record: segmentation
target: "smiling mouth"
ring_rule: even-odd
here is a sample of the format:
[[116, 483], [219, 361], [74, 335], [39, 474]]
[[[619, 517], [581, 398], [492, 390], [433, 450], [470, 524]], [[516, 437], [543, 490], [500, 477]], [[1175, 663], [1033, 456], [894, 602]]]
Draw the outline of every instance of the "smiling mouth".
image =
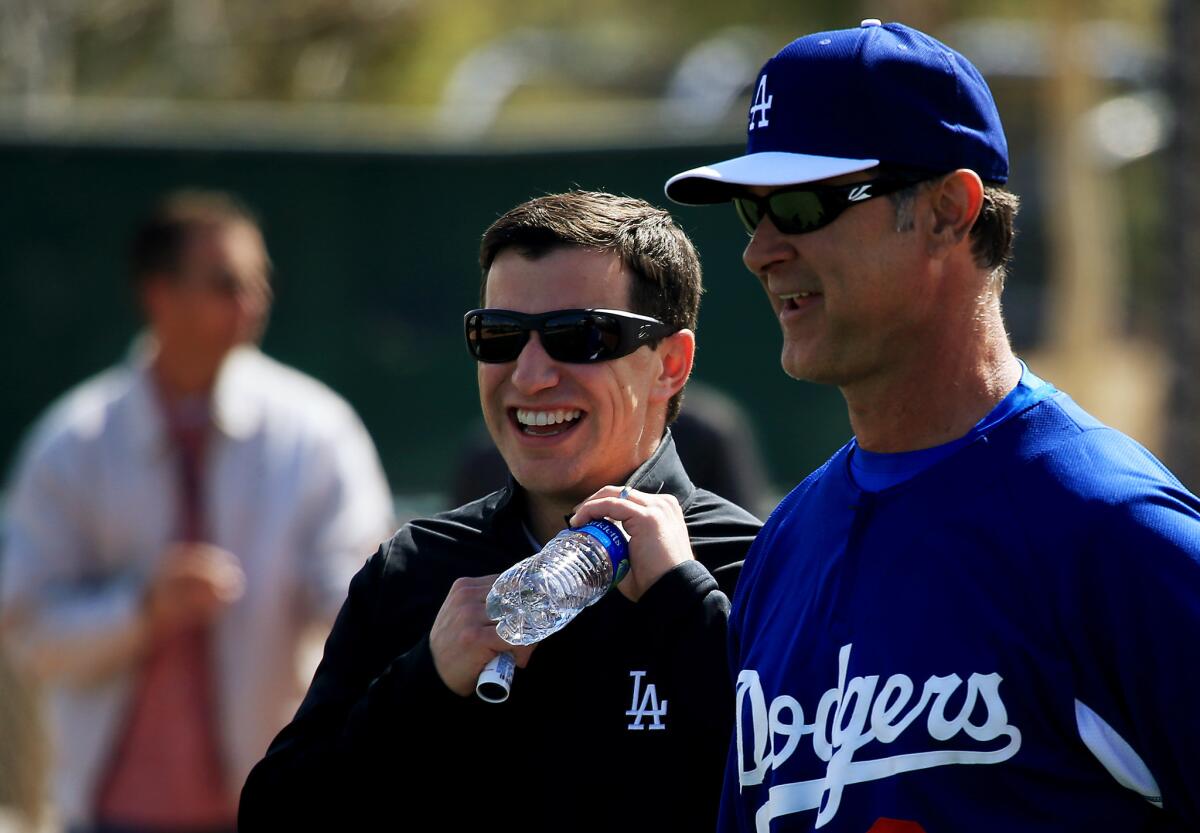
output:
[[510, 410], [510, 414], [520, 432], [526, 435], [547, 437], [561, 434], [573, 429], [585, 414], [579, 409], [538, 410], [515, 408]]
[[780, 294], [776, 296], [782, 301], [782, 310], [795, 310], [799, 309], [808, 302], [812, 302], [822, 297], [821, 292], [795, 292], [793, 293]]

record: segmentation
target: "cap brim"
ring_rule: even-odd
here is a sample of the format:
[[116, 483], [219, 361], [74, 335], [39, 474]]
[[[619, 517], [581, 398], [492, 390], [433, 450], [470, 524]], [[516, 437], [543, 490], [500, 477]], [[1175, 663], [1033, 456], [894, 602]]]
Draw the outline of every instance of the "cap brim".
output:
[[695, 205], [709, 204], [727, 201], [740, 189], [750, 186], [776, 187], [817, 181], [869, 169], [879, 164], [877, 159], [852, 159], [772, 151], [753, 153], [708, 166], [699, 167], [673, 176], [665, 183], [666, 196], [677, 203]]

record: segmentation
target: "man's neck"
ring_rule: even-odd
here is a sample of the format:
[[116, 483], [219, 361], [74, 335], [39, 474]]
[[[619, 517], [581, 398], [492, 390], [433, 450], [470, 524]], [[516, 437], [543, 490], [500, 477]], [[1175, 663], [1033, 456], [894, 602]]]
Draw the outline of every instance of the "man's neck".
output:
[[160, 350], [153, 360], [153, 373], [162, 396], [169, 400], [182, 399], [209, 394], [213, 388], [219, 368], [201, 364], [185, 356], [178, 356], [168, 350]]
[[621, 485], [652, 458], [658, 450], [666, 429], [664, 423], [658, 423], [657, 432], [642, 435], [654, 439], [650, 442], [642, 442], [629, 462], [638, 461], [626, 474], [610, 483], [604, 482], [581, 494], [559, 493], [538, 493], [525, 489], [527, 521], [529, 529], [542, 545], [567, 526], [567, 519], [573, 515], [577, 506], [604, 485]]
[[542, 495], [527, 494], [527, 505], [529, 529], [537, 540], [539, 544], [543, 545], [567, 526], [566, 518], [573, 514], [576, 503], [568, 500]]
[[851, 425], [859, 446], [872, 452], [893, 453], [935, 447], [963, 436], [992, 410], [1019, 382], [1021, 366], [1013, 354], [1001, 327], [989, 327], [988, 337], [946, 346], [935, 353], [937, 360], [923, 364], [915, 363], [897, 368], [893, 373], [841, 388], [848, 406]]

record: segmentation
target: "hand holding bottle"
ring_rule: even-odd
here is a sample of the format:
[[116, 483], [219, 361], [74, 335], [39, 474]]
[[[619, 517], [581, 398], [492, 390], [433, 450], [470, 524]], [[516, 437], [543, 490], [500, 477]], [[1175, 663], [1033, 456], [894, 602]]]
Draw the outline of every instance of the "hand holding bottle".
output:
[[448, 688], [461, 696], [468, 696], [474, 692], [479, 673], [488, 662], [502, 652], [511, 651], [518, 667], [525, 667], [534, 646], [515, 648], [501, 640], [496, 632], [495, 622], [488, 618], [485, 611], [485, 598], [496, 576], [490, 576], [456, 579], [437, 614], [430, 633], [430, 648], [436, 671]]
[[608, 486], [599, 490], [579, 505], [569, 521], [572, 526], [583, 525], [594, 519], [605, 518], [620, 522], [629, 537], [630, 573], [617, 587], [627, 598], [636, 601], [664, 574], [680, 564], [694, 559], [687, 529], [679, 503], [673, 495], [653, 494], [615, 486]]
[[563, 530], [534, 555], [514, 565], [499, 576], [486, 597], [486, 611], [489, 618], [497, 622], [496, 633], [511, 645], [529, 645], [542, 640], [564, 627], [584, 609], [600, 600], [624, 575], [628, 568], [628, 539], [618, 525], [603, 519], [598, 519], [580, 527]]
[[[514, 565], [497, 578], [486, 595], [486, 616], [496, 622], [495, 633], [506, 643], [515, 646], [530, 646], [561, 629], [586, 607], [599, 601], [614, 584], [634, 602], [665, 573], [694, 557], [681, 508], [674, 496], [651, 494], [614, 486], [601, 489], [579, 505], [569, 521], [571, 527], [556, 536], [538, 553]], [[477, 679], [480, 696], [497, 703], [506, 699], [510, 663], [502, 674], [490, 669]]]

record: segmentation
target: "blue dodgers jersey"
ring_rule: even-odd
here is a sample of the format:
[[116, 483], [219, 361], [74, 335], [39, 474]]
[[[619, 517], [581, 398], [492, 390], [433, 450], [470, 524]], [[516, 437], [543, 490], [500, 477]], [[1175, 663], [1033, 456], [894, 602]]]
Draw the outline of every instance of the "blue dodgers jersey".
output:
[[1052, 392], [910, 480], [874, 495], [856, 488], [848, 473], [848, 445], [784, 499], [759, 535], [742, 572], [730, 625], [737, 721], [722, 795], [721, 831], [823, 830], [863, 833], [1200, 830], [1200, 646], [1200, 503], [1159, 462], [1133, 441], [1095, 421], [1062, 393]]

